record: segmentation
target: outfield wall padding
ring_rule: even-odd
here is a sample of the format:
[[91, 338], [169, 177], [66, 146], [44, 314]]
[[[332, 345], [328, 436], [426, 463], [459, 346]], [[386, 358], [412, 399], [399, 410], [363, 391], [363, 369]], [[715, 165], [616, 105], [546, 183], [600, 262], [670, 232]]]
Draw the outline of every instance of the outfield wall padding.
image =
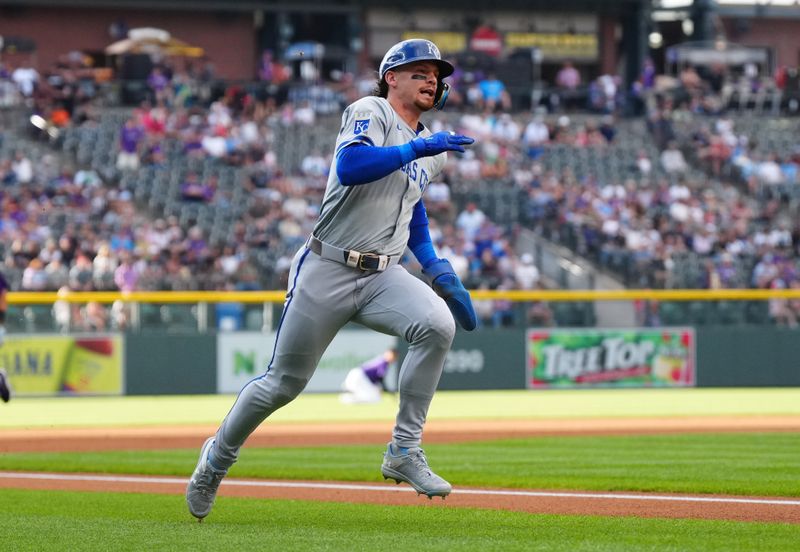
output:
[[203, 334], [130, 333], [126, 335], [126, 395], [174, 394], [211, 394], [217, 391], [216, 373], [217, 351], [217, 337], [215, 333]]
[[[800, 386], [800, 331], [783, 328], [745, 326], [744, 327], [696, 327], [697, 387], [759, 387]], [[183, 334], [127, 333], [125, 337], [125, 391], [129, 395], [172, 394], [208, 394], [217, 392], [217, 334]], [[481, 329], [474, 332], [458, 331], [438, 389], [457, 390], [522, 389], [526, 387], [525, 346], [525, 329]], [[399, 345], [400, 359], [404, 358], [408, 344], [401, 340]]]
[[[447, 359], [438, 389], [446, 390], [522, 389], [526, 387], [525, 352], [525, 329], [491, 329], [487, 328], [472, 332], [458, 331]], [[405, 341], [400, 341], [399, 350], [401, 359], [405, 357], [408, 345]]]
[[700, 327], [696, 328], [697, 344], [697, 387], [748, 387], [771, 386], [800, 386], [800, 332], [786, 328], [750, 326], [734, 327]]

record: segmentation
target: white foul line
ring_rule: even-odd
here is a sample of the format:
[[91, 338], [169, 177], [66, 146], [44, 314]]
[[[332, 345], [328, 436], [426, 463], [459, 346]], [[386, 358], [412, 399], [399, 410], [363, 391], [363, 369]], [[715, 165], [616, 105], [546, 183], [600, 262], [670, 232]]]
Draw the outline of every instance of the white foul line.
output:
[[[553, 498], [573, 498], [619, 500], [668, 501], [677, 502], [725, 503], [791, 506], [800, 506], [800, 500], [780, 499], [755, 499], [728, 497], [660, 495], [641, 495], [610, 493], [566, 492], [484, 489], [463, 489], [455, 488], [453, 495], [467, 494], [486, 496], [507, 496]], [[0, 472], [0, 479], [14, 479], [130, 483], [153, 484], [186, 484], [188, 479], [176, 477], [151, 477], [44, 473]], [[315, 482], [271, 481], [261, 481], [228, 479], [223, 481], [223, 486], [344, 490], [380, 492], [417, 492], [408, 486], [351, 484]]]

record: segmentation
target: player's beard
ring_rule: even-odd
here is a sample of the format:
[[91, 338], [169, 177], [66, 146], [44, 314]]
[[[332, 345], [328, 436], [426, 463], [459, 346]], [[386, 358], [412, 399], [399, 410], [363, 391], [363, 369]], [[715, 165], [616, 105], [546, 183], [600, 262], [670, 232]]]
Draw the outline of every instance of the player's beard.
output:
[[420, 93], [418, 93], [414, 101], [414, 105], [422, 112], [425, 112], [433, 108], [433, 105], [435, 101], [428, 96]]

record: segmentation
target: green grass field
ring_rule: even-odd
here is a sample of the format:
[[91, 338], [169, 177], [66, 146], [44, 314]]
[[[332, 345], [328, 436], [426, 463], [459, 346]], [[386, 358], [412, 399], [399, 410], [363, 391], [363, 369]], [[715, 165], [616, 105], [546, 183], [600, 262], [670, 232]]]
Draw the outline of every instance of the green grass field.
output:
[[0, 533], [3, 537], [3, 549], [16, 551], [67, 550], [327, 550], [362, 551], [396, 549], [452, 552], [465, 550], [528, 551], [670, 551], [727, 552], [739, 550], [795, 550], [800, 533], [794, 525], [601, 517], [532, 515], [491, 510], [373, 506], [311, 502], [219, 498], [213, 517], [203, 524], [188, 521], [182, 497], [157, 495], [15, 491], [3, 490], [0, 501]]
[[[630, 417], [746, 415], [800, 415], [800, 388], [764, 388], [758, 389], [628, 389], [584, 390], [439, 392], [434, 398], [429, 415], [430, 420], [461, 419]], [[218, 424], [228, 411], [235, 399], [234, 395], [208, 396], [165, 396], [30, 398], [14, 400], [3, 406], [0, 428], [69, 427], [90, 427], [135, 425]], [[380, 404], [343, 405], [334, 394], [305, 394], [272, 416], [272, 422], [319, 422], [392, 420], [396, 413], [396, 400], [388, 395]]]
[[[182, 550], [211, 549], [260, 550], [378, 550], [388, 546], [429, 550], [560, 550], [791, 551], [800, 543], [800, 524], [542, 515], [460, 508], [411, 506], [384, 506], [220, 497], [212, 515], [202, 525], [192, 521], [180, 496], [1, 489], [0, 494], [0, 550]], [[623, 436], [563, 436], [425, 445], [432, 466], [456, 485], [527, 488], [706, 493], [800, 497], [800, 432]], [[565, 391], [492, 393], [438, 393], [430, 419], [633, 417], [637, 416], [748, 415], [762, 416], [800, 414], [800, 390], [786, 389]], [[177, 424], [217, 424], [230, 406], [233, 396], [215, 397], [144, 397], [16, 400], [4, 406], [0, 427], [19, 428]], [[231, 469], [231, 477], [379, 481], [380, 446], [345, 445], [333, 447], [244, 448], [240, 462]], [[53, 471], [189, 475], [196, 460], [196, 449], [67, 453], [0, 454], [0, 470]], [[334, 395], [305, 395], [277, 414], [275, 421], [292, 422], [331, 421], [392, 420], [396, 408], [392, 399], [366, 406], [343, 406]]]
[[[553, 437], [434, 445], [426, 446], [427, 457], [440, 473], [460, 485], [544, 489], [579, 489], [605, 491], [644, 491], [782, 496], [800, 496], [800, 433], [765, 433], [761, 434], [700, 434], [645, 436]], [[245, 448], [239, 462], [231, 469], [230, 477], [354, 481], [379, 481], [381, 447], [360, 445], [304, 448]], [[55, 471], [188, 476], [196, 463], [197, 450], [175, 450], [60, 453], [21, 453], [0, 455], [0, 470]]]

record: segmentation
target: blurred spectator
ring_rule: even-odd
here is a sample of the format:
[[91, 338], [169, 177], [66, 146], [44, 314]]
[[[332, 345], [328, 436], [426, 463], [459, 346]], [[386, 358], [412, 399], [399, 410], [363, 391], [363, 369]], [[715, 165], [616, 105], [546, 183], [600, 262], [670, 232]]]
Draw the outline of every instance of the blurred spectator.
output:
[[75, 258], [75, 263], [69, 271], [69, 286], [71, 290], [78, 291], [93, 291], [93, 269], [92, 262], [85, 254], [81, 253]]
[[505, 145], [516, 144], [519, 140], [521, 134], [521, 130], [519, 125], [512, 117], [509, 113], [502, 113], [492, 129], [492, 136], [501, 144]]
[[534, 265], [532, 255], [529, 253], [524, 253], [519, 259], [514, 271], [514, 276], [519, 289], [530, 290], [536, 288], [539, 283], [540, 276], [538, 268]]
[[31, 160], [26, 156], [24, 152], [20, 150], [15, 153], [14, 161], [12, 163], [11, 167], [14, 173], [16, 181], [17, 182], [24, 185], [29, 184], [33, 179], [34, 174], [33, 167]]
[[51, 292], [67, 285], [69, 280], [69, 269], [64, 265], [60, 259], [54, 258], [48, 262], [45, 268], [45, 271], [47, 275], [47, 289]]
[[636, 167], [642, 176], [647, 176], [651, 174], [652, 170], [652, 162], [648, 153], [644, 150], [640, 150], [637, 155], [636, 163]]
[[94, 258], [92, 262], [93, 266], [93, 279], [94, 285], [97, 290], [110, 290], [114, 289], [114, 274], [118, 264], [116, 257], [112, 255], [111, 249], [108, 243], [102, 243], [98, 248]]
[[685, 174], [689, 167], [682, 153], [678, 147], [677, 142], [671, 141], [666, 148], [661, 154], [661, 165], [665, 172], [672, 176], [679, 176]]
[[109, 319], [107, 310], [102, 304], [96, 301], [89, 301], [82, 310], [79, 329], [88, 332], [103, 332], [109, 330]]
[[607, 115], [602, 118], [601, 123], [598, 128], [599, 133], [605, 138], [606, 142], [610, 144], [614, 141], [617, 131], [614, 121], [614, 117], [611, 115]]
[[437, 181], [429, 184], [425, 193], [424, 199], [426, 210], [432, 217], [446, 223], [452, 223], [455, 219], [455, 206], [451, 199], [450, 187], [444, 182]]
[[463, 232], [465, 240], [473, 241], [479, 229], [486, 220], [486, 215], [477, 206], [475, 202], [470, 201], [466, 204], [465, 208], [458, 216], [456, 220], [456, 226]]
[[16, 84], [20, 92], [24, 97], [28, 98], [32, 97], [38, 85], [39, 79], [39, 73], [34, 67], [19, 66], [12, 72], [11, 77], [12, 81]]
[[120, 300], [117, 300], [112, 303], [109, 314], [110, 328], [119, 331], [124, 331], [130, 328], [131, 318], [130, 305], [127, 303]]
[[32, 258], [22, 274], [21, 289], [27, 291], [45, 291], [48, 286], [48, 279], [42, 261], [38, 258]]
[[140, 275], [133, 263], [133, 259], [129, 253], [123, 252], [120, 257], [120, 263], [114, 271], [114, 282], [119, 290], [123, 292], [136, 291]]
[[525, 129], [523, 139], [529, 157], [534, 160], [538, 158], [543, 153], [545, 145], [549, 142], [550, 136], [549, 128], [544, 121], [544, 116], [540, 114], [536, 114], [532, 120], [528, 124]]
[[563, 63], [556, 76], [556, 85], [561, 88], [567, 90], [575, 90], [581, 83], [581, 79], [580, 74], [571, 61], [568, 60]]
[[181, 187], [181, 198], [185, 201], [192, 202], [209, 203], [213, 201], [216, 190], [213, 181], [206, 183], [200, 183], [199, 176], [195, 173], [189, 173]]
[[581, 77], [579, 72], [574, 66], [572, 61], [568, 60], [563, 63], [556, 76], [555, 83], [558, 90], [559, 98], [560, 103], [566, 108], [571, 108], [575, 107], [577, 100], [577, 95], [578, 89], [581, 83]]
[[117, 158], [116, 167], [122, 171], [139, 169], [140, 160], [139, 155], [140, 146], [144, 137], [144, 131], [138, 124], [135, 118], [131, 117], [126, 122], [120, 132], [119, 146], [119, 150]]
[[308, 155], [304, 157], [301, 163], [301, 171], [304, 175], [316, 177], [327, 177], [330, 165], [330, 161], [317, 150], [313, 150]]
[[764, 183], [769, 185], [778, 184], [784, 181], [784, 176], [780, 166], [777, 161], [777, 156], [774, 154], [769, 154], [766, 159], [759, 164], [756, 174], [759, 179]]
[[[534, 301], [527, 304], [527, 309], [526, 313], [527, 317], [527, 323], [532, 326], [537, 327], [550, 327], [555, 325], [555, 320], [553, 312], [549, 305], [546, 301]], [[536, 289], [543, 289], [541, 283]]]
[[151, 99], [154, 104], [168, 104], [171, 100], [170, 79], [162, 67], [155, 65], [152, 69], [147, 79], [147, 84], [151, 94]]
[[485, 79], [478, 82], [478, 87], [481, 96], [480, 105], [484, 112], [488, 113], [492, 113], [499, 109], [506, 110], [510, 108], [510, 97], [503, 82], [498, 79], [495, 74], [490, 72]]

